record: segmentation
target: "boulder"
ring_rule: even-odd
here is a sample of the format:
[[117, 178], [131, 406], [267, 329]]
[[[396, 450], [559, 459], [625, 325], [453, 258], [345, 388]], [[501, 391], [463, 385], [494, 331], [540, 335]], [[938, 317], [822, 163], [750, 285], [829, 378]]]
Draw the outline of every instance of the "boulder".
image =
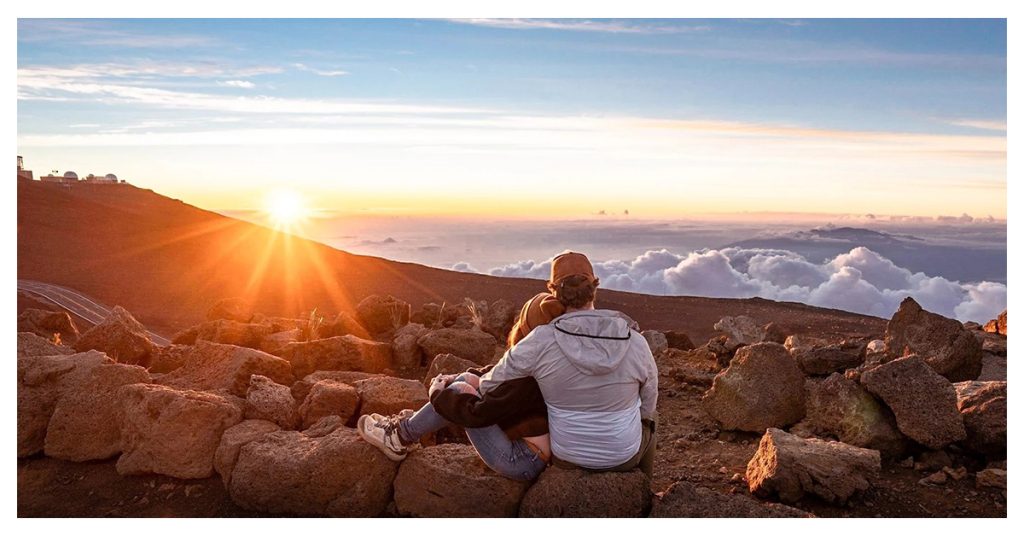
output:
[[696, 347], [685, 332], [670, 330], [663, 332], [665, 336], [669, 348], [686, 351], [692, 350]]
[[641, 333], [646, 340], [652, 353], [657, 354], [669, 348], [667, 338], [662, 332], [653, 330], [646, 330]]
[[714, 324], [714, 329], [725, 334], [728, 338], [726, 344], [730, 347], [734, 347], [742, 345], [748, 345], [763, 342], [765, 334], [763, 326], [757, 324], [752, 318], [745, 316], [736, 316], [734, 317], [724, 317]]
[[953, 442], [965, 439], [966, 433], [962, 418], [957, 408], [957, 396], [953, 385], [916, 356], [909, 356], [886, 363], [861, 374], [860, 382], [868, 391], [882, 399], [895, 415], [897, 426], [903, 434], [929, 448], [938, 450]]
[[365, 328], [351, 315], [341, 312], [337, 316], [330, 320], [324, 320], [320, 325], [317, 331], [315, 338], [328, 338], [347, 335], [353, 335], [360, 338], [367, 339], [371, 338], [370, 332]]
[[385, 376], [356, 381], [354, 384], [358, 392], [361, 403], [359, 411], [361, 415], [376, 413], [383, 415], [392, 415], [397, 414], [404, 409], [418, 410], [429, 401], [427, 390], [420, 381], [403, 379]]
[[319, 382], [325, 380], [331, 380], [350, 385], [355, 387], [355, 382], [364, 379], [378, 377], [382, 375], [368, 373], [345, 371], [318, 371], [306, 376], [301, 380], [292, 385], [291, 390], [293, 398], [300, 404], [304, 401], [314, 385]]
[[887, 457], [896, 457], [903, 453], [907, 442], [897, 428], [895, 418], [890, 410], [878, 401], [857, 383], [838, 373], [834, 373], [822, 382], [808, 382], [807, 395], [807, 422], [815, 433], [833, 436], [845, 443], [855, 446], [877, 450]]
[[981, 345], [973, 334], [964, 328], [960, 322], [923, 310], [917, 302], [908, 297], [901, 302], [899, 309], [890, 320], [886, 329], [885, 340], [888, 357], [892, 359], [915, 354], [934, 370], [951, 381], [974, 380], [979, 376], [982, 364], [982, 356]]
[[122, 386], [150, 382], [150, 376], [146, 369], [139, 366], [110, 362], [93, 367], [81, 374], [67, 379], [55, 407], [47, 428], [44, 451], [47, 456], [76, 462], [107, 459], [121, 453], [121, 429], [122, 403], [118, 391]]
[[759, 343], [740, 348], [727, 369], [715, 376], [711, 389], [703, 396], [703, 406], [725, 429], [755, 432], [762, 432], [767, 428], [784, 426], [801, 420], [805, 415], [804, 376], [784, 346], [774, 343]]
[[1005, 309], [996, 319], [992, 319], [984, 325], [983, 329], [985, 332], [998, 334], [1007, 335], [1006, 328], [1007, 311]]
[[105, 320], [82, 334], [74, 344], [74, 349], [78, 352], [84, 352], [90, 350], [97, 350], [105, 353], [118, 362], [148, 366], [151, 354], [156, 347], [150, 340], [144, 327], [127, 311], [119, 306], [115, 306]]
[[850, 348], [840, 344], [834, 344], [823, 346], [799, 346], [791, 349], [791, 354], [802, 371], [808, 375], [827, 375], [860, 365], [865, 360], [858, 347]]
[[772, 427], [762, 437], [758, 449], [748, 464], [746, 474], [750, 492], [760, 497], [766, 497], [776, 493], [781, 501], [791, 503], [798, 501], [806, 494], [815, 495], [829, 502], [845, 504], [854, 493], [867, 490], [882, 468], [879, 451], [856, 447], [839, 442], [830, 442], [817, 439], [804, 439]]
[[957, 403], [967, 435], [965, 445], [973, 451], [996, 458], [1005, 457], [1007, 452], [1007, 383], [1003, 381], [973, 381], [954, 384], [957, 397]]
[[224, 390], [238, 397], [245, 397], [248, 390], [251, 376], [255, 374], [265, 376], [282, 385], [291, 385], [294, 380], [289, 362], [275, 356], [253, 349], [236, 346], [199, 341], [192, 349], [184, 365], [160, 377], [154, 382], [180, 389], [205, 391]]
[[406, 302], [389, 295], [387, 296], [372, 295], [365, 298], [356, 305], [355, 317], [364, 328], [372, 335], [376, 335], [395, 331], [408, 323], [411, 311], [410, 305]]
[[259, 345], [259, 349], [264, 352], [274, 355], [280, 355], [288, 344], [295, 342], [299, 342], [300, 333], [300, 329], [296, 328], [288, 330], [273, 333], [266, 336], [261, 339]]
[[120, 475], [155, 473], [183, 479], [206, 478], [212, 475], [214, 456], [224, 431], [241, 421], [242, 413], [237, 403], [228, 397], [208, 392], [177, 390], [164, 386], [148, 384], [123, 386], [119, 392], [123, 401], [122, 440], [123, 452], [115, 466]]
[[438, 355], [448, 353], [470, 360], [480, 365], [493, 363], [497, 342], [492, 335], [476, 329], [443, 328], [430, 331], [419, 339], [418, 343], [422, 349], [427, 360], [431, 360]]
[[805, 511], [781, 504], [762, 502], [743, 494], [726, 494], [685, 481], [679, 481], [671, 485], [668, 490], [655, 500], [650, 515], [655, 518], [809, 518], [815, 516]]
[[215, 452], [213, 466], [215, 471], [220, 475], [225, 487], [229, 486], [231, 473], [237, 460], [241, 447], [250, 442], [262, 438], [268, 434], [281, 430], [278, 425], [270, 421], [249, 419], [241, 422], [225, 430]]
[[73, 349], [67, 346], [54, 344], [50, 340], [30, 332], [19, 332], [17, 335], [17, 358], [52, 355], [68, 355], [76, 353]]
[[503, 299], [499, 299], [487, 304], [479, 314], [479, 325], [480, 329], [491, 335], [498, 341], [506, 341], [513, 325], [518, 317], [519, 307]]
[[976, 488], [989, 487], [1003, 490], [1007, 489], [1007, 471], [1003, 469], [988, 468], [976, 473]]
[[370, 341], [349, 335], [335, 337], [305, 342], [297, 342], [286, 345], [282, 351], [281, 357], [291, 363], [296, 377], [304, 377], [316, 371], [327, 370], [353, 371], [379, 373], [392, 366], [392, 352], [389, 344]]
[[360, 400], [357, 388], [348, 384], [332, 380], [322, 380], [315, 383], [305, 397], [299, 409], [303, 429], [307, 429], [317, 423], [321, 418], [331, 415], [336, 415], [344, 422], [349, 422], [358, 412]]
[[264, 376], [255, 374], [251, 376], [246, 398], [244, 413], [244, 418], [270, 421], [285, 429], [292, 430], [298, 427], [300, 420], [297, 408], [289, 387], [276, 383]]
[[977, 379], [979, 381], [1007, 381], [1007, 358], [998, 356], [991, 354], [984, 354], [982, 361], [982, 369]]
[[91, 374], [91, 369], [107, 364], [111, 364], [115, 362], [101, 352], [92, 351], [69, 355], [35, 356], [17, 359], [17, 457], [31, 456], [43, 450], [48, 426], [57, 404], [66, 386], [83, 383]]
[[420, 367], [424, 359], [424, 354], [417, 341], [423, 336], [430, 331], [422, 325], [415, 323], [409, 323], [396, 331], [392, 346], [394, 362], [397, 367], [406, 369]]
[[355, 430], [339, 426], [318, 426], [304, 432], [288, 431], [274, 432], [242, 445], [232, 470], [228, 490], [233, 501], [243, 508], [274, 514], [305, 516], [323, 515], [342, 517], [376, 517], [384, 512], [391, 498], [392, 483], [397, 473], [397, 465], [377, 449], [361, 439]]
[[439, 354], [431, 361], [423, 380], [424, 386], [429, 386], [430, 381], [439, 374], [459, 374], [473, 368], [480, 367], [477, 363], [459, 357], [452, 354]]
[[190, 345], [172, 344], [171, 345], [155, 348], [151, 356], [150, 363], [148, 369], [151, 373], [164, 374], [174, 371], [184, 366], [195, 354], [194, 348]]
[[59, 334], [61, 341], [65, 344], [74, 344], [80, 334], [78, 329], [70, 315], [64, 311], [52, 311], [30, 308], [26, 308], [18, 315], [17, 324], [17, 332], [29, 332], [40, 336], [49, 341], [53, 340], [55, 334]]
[[563, 517], [568, 518], [591, 517], [645, 517], [650, 510], [652, 499], [649, 478], [639, 469], [626, 472], [595, 472], [565, 469], [550, 465], [524, 495], [519, 512], [520, 517]]
[[271, 328], [263, 324], [238, 322], [231, 320], [217, 320], [200, 325], [197, 333], [196, 340], [201, 340], [256, 349], [261, 349], [263, 339], [271, 334]]
[[529, 485], [529, 481], [519, 481], [506, 478], [489, 469], [481, 460], [472, 445], [444, 444], [415, 450], [402, 463], [394, 483], [394, 500], [399, 514], [420, 517], [515, 517], [519, 509], [519, 504]]
[[236, 297], [223, 299], [217, 302], [207, 311], [206, 318], [211, 321], [223, 319], [238, 322], [247, 323], [253, 320], [254, 314], [254, 309], [251, 303], [241, 298]]
[[773, 322], [770, 322], [764, 326], [763, 330], [762, 341], [765, 342], [772, 342], [782, 344], [787, 340], [787, 334], [779, 325]]

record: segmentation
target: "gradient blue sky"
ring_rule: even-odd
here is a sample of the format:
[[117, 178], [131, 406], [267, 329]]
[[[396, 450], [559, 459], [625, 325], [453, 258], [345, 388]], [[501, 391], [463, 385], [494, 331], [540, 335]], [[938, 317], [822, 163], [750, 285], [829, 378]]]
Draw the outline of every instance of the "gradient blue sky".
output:
[[37, 173], [54, 169], [117, 174], [131, 181], [208, 208], [257, 208], [269, 192], [288, 187], [322, 210], [531, 216], [539, 191], [572, 200], [562, 204], [566, 217], [628, 206], [635, 215], [659, 217], [733, 211], [841, 212], [928, 215], [1006, 216], [1006, 25], [1004, 20], [369, 20], [323, 21], [137, 20], [20, 20], [18, 27], [18, 150]]

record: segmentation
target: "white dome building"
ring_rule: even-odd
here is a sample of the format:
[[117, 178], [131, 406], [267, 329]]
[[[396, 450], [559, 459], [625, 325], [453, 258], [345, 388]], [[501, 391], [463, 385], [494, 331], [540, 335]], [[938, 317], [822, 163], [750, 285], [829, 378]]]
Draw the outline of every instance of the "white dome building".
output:
[[108, 181], [116, 182], [119, 180], [118, 179], [116, 175], [112, 173], [107, 173], [104, 178]]
[[71, 171], [66, 171], [63, 176], [65, 180], [71, 180], [76, 181], [78, 180], [78, 176], [75, 172]]

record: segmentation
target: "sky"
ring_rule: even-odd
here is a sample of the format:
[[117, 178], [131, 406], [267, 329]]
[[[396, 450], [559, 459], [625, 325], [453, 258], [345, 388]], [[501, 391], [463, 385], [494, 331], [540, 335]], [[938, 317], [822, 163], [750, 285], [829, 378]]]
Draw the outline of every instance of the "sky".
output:
[[260, 209], [272, 191], [293, 190], [313, 209], [342, 213], [527, 218], [577, 218], [603, 211], [641, 218], [671, 218], [713, 213], [763, 212], [1006, 217], [1006, 25], [1004, 20], [637, 20], [521, 19], [427, 20], [20, 20], [18, 26], [18, 152], [38, 176], [52, 170], [111, 174], [210, 210]]

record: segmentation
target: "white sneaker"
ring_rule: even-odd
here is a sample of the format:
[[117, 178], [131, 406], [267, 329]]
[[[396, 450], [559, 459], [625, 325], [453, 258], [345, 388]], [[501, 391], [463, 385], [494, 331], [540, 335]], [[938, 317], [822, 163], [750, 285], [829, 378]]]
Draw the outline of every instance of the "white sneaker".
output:
[[398, 417], [385, 417], [374, 413], [369, 415], [362, 415], [357, 422], [357, 430], [360, 436], [368, 443], [378, 448], [390, 459], [394, 461], [401, 461], [405, 459], [409, 451], [401, 442], [398, 435]]

